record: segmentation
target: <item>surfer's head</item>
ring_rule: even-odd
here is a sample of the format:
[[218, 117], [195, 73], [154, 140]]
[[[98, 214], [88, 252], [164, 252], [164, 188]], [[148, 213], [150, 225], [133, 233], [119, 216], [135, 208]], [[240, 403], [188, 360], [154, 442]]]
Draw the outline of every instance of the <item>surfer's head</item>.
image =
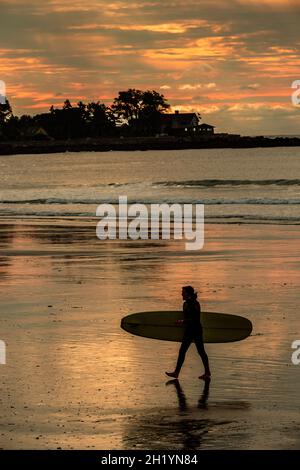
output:
[[192, 286], [185, 286], [183, 287], [182, 288], [182, 296], [184, 300], [191, 299], [196, 299], [197, 297], [197, 293]]

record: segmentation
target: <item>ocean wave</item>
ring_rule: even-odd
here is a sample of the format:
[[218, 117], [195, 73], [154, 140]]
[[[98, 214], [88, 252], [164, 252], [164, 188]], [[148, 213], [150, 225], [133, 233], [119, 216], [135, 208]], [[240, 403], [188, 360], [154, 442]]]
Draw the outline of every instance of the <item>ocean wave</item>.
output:
[[203, 180], [197, 180], [175, 181], [169, 181], [157, 182], [153, 184], [156, 186], [186, 188], [202, 187], [233, 186], [268, 186], [272, 185], [279, 186], [300, 186], [300, 179], [274, 179], [256, 180], [226, 179], [207, 179]]
[[[281, 224], [300, 225], [300, 216], [288, 216], [280, 215], [276, 216], [272, 215], [254, 214], [253, 215], [249, 214], [213, 214], [207, 215], [206, 213], [205, 218], [206, 223], [222, 223], [227, 224], [234, 223], [245, 224], [250, 223], [273, 224]], [[51, 218], [66, 219], [70, 218], [79, 220], [82, 218], [98, 221], [99, 219], [94, 212], [70, 211], [53, 211], [49, 210], [37, 212], [28, 210], [16, 211], [10, 209], [0, 210], [0, 216], [11, 218], [33, 217], [36, 219]]]
[[[229, 199], [187, 199], [177, 198], [179, 199], [174, 198], [145, 199], [147, 198], [139, 199], [134, 199], [128, 198], [128, 204], [136, 204], [136, 203], [149, 205], [150, 204], [161, 204], [165, 203], [170, 204], [176, 203], [183, 204], [193, 204], [216, 205], [300, 205], [300, 198], [292, 199], [253, 198]], [[92, 198], [81, 199], [71, 198], [39, 198], [35, 199], [8, 199], [0, 200], [0, 204], [5, 205], [5, 204], [28, 205], [50, 205], [54, 204], [61, 205], [97, 205], [105, 203], [112, 204], [118, 204], [118, 198], [100, 198], [96, 199]]]

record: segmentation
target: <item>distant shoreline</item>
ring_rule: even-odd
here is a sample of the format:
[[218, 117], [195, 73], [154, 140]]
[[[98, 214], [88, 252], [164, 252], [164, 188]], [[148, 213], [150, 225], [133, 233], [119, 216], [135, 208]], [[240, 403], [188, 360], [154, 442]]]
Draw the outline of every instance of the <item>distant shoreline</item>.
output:
[[0, 155], [33, 154], [42, 154], [68, 152], [95, 151], [99, 152], [116, 151], [131, 151], [164, 150], [196, 149], [237, 148], [282, 147], [289, 147], [300, 146], [300, 138], [294, 137], [283, 137], [243, 136], [215, 134], [209, 137], [180, 136], [146, 137], [106, 138], [92, 139], [82, 139], [58, 141], [54, 140], [40, 141], [34, 141], [0, 142]]

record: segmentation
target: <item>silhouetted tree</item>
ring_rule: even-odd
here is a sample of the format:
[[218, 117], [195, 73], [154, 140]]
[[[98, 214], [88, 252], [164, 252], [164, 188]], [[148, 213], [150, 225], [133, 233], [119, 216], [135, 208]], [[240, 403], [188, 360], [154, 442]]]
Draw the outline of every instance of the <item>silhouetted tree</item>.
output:
[[0, 103], [0, 137], [4, 138], [10, 138], [14, 126], [12, 121], [15, 121], [10, 103], [7, 99], [5, 99], [5, 103]]
[[87, 103], [80, 101], [74, 106], [69, 99], [65, 100], [61, 108], [57, 108], [52, 105], [47, 113], [38, 114], [34, 116], [24, 115], [19, 118], [14, 116], [8, 99], [4, 104], [0, 104], [0, 137], [5, 138], [28, 138], [32, 135], [49, 136], [56, 139], [72, 139], [84, 137], [101, 137], [119, 135], [121, 129], [123, 135], [153, 135], [159, 130], [160, 117], [170, 106], [163, 95], [153, 90], [143, 91], [131, 88], [126, 91], [120, 91], [112, 106], [107, 106], [99, 101]]
[[154, 134], [158, 132], [160, 127], [160, 118], [161, 114], [168, 110], [170, 106], [166, 101], [164, 95], [160, 94], [154, 90], [144, 92], [143, 97], [143, 101], [144, 105], [140, 116], [141, 126], [144, 132], [148, 135]]
[[125, 91], [120, 91], [118, 97], [113, 100], [112, 110], [118, 120], [119, 124], [127, 124], [132, 129], [134, 133], [141, 134], [151, 134], [155, 132], [158, 126], [158, 121], [159, 115], [167, 110], [170, 106], [166, 101], [165, 97], [154, 90], [152, 91], [148, 90], [144, 92], [140, 90], [132, 89]]
[[112, 106], [112, 110], [120, 121], [126, 121], [130, 125], [139, 119], [141, 110], [143, 105], [143, 92], [139, 90], [133, 89], [129, 89], [126, 91], [120, 91], [118, 97], [114, 99], [114, 102]]
[[65, 100], [62, 108], [58, 109], [51, 106], [49, 113], [44, 113], [36, 116], [35, 119], [46, 131], [51, 136], [57, 139], [66, 139], [82, 137], [86, 136], [87, 120], [87, 105], [81, 102], [79, 102], [77, 106], [72, 107], [72, 105], [69, 99]]
[[114, 116], [110, 108], [105, 105], [98, 102], [92, 102], [87, 105], [88, 119], [90, 126], [91, 135], [95, 137], [104, 136], [113, 134], [115, 127], [115, 121]]
[[64, 101], [63, 108], [65, 110], [67, 110], [72, 108], [72, 107], [71, 103], [69, 99], [67, 99]]
[[12, 109], [8, 100], [6, 98], [5, 103], [0, 103], [0, 123], [2, 123], [2, 124], [8, 121], [13, 115]]

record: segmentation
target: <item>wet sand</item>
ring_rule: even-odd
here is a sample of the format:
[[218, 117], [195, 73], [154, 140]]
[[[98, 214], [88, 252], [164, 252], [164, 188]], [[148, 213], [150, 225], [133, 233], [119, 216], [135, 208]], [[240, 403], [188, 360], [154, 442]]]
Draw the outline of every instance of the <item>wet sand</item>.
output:
[[[291, 363], [291, 342], [300, 338], [299, 321], [299, 278], [300, 260], [299, 227], [268, 225], [206, 225], [205, 249], [197, 252], [186, 252], [182, 241], [126, 241], [100, 242], [95, 235], [95, 222], [28, 220], [3, 220], [0, 226], [0, 283], [1, 299], [0, 338], [7, 343], [7, 365], [0, 365], [0, 447], [6, 449], [189, 449], [300, 449], [300, 367]], [[164, 372], [174, 366], [179, 345], [131, 336], [120, 329], [120, 319], [127, 314], [147, 310], [171, 310], [181, 308], [180, 290], [187, 282], [199, 290], [203, 310], [238, 314], [248, 317], [254, 324], [253, 336], [244, 341], [230, 344], [206, 345], [214, 375], [209, 387], [197, 378], [202, 369], [194, 347], [189, 350], [179, 383], [167, 382]]]

